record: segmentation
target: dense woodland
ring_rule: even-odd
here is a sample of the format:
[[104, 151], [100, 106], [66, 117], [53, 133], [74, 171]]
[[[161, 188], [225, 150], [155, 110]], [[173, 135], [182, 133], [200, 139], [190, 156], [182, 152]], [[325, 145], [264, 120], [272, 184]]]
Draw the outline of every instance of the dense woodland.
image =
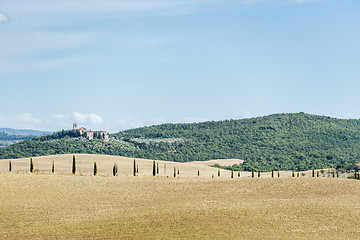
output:
[[165, 124], [128, 130], [110, 135], [110, 142], [104, 142], [98, 139], [88, 140], [71, 131], [61, 131], [54, 134], [27, 140], [0, 150], [0, 158], [5, 159], [67, 153], [88, 153], [105, 154], [184, 162], [228, 158], [237, 158], [246, 160], [241, 166], [233, 166], [239, 169], [250, 171], [252, 167], [263, 171], [276, 170], [304, 170], [331, 167], [346, 169], [353, 168], [360, 158], [360, 120], [350, 120], [338, 119], [301, 113], [295, 114], [276, 114], [268, 116], [248, 119], [238, 120], [213, 121], [201, 123], [183, 124]]

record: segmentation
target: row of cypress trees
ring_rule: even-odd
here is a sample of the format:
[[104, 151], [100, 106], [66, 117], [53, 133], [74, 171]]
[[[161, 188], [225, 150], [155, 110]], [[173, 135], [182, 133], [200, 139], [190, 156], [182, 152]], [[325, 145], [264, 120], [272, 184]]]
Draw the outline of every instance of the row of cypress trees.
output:
[[[153, 164], [152, 172], [153, 176], [155, 176], [160, 173], [159, 172], [159, 166], [154, 159]], [[133, 169], [133, 176], [137, 176], [139, 171], [138, 166], [135, 159], [134, 158]], [[76, 162], [75, 155], [73, 155], [72, 170], [72, 174], [76, 174]], [[116, 163], [114, 163], [113, 170], [113, 176], [117, 176], [118, 172], [118, 167]], [[356, 179], [360, 180], [360, 174], [358, 170], [355, 170], [354, 177], [354, 179]], [[32, 158], [30, 158], [30, 172], [32, 173], [34, 170], [34, 166]], [[174, 168], [174, 177], [179, 176], [180, 174], [180, 170], [175, 167]], [[93, 175], [97, 176], [97, 165], [94, 161]], [[53, 174], [55, 171], [55, 166], [54, 161], [53, 159], [51, 171]], [[337, 178], [339, 178], [339, 173], [334, 171], [333, 172], [333, 178], [335, 178], [335, 173]], [[12, 164], [10, 160], [9, 162], [9, 172], [13, 171], [12, 170]], [[253, 179], [255, 175], [255, 171], [253, 167], [252, 169], [252, 177]], [[234, 172], [232, 168], [231, 173], [231, 178], [234, 178]], [[312, 171], [312, 177], [315, 177], [315, 170], [313, 168]], [[261, 173], [259, 168], [257, 172], [258, 177], [260, 177]], [[274, 169], [271, 169], [271, 174], [273, 178], [274, 176]], [[292, 173], [292, 177], [295, 177], [295, 172], [293, 169]], [[220, 177], [220, 169], [218, 169], [218, 177]], [[316, 176], [317, 177], [319, 177], [319, 171], [317, 171]], [[198, 176], [200, 176], [200, 172], [198, 168]], [[240, 177], [240, 171], [238, 171], [238, 177]], [[280, 173], [279, 170], [277, 176], [280, 177]], [[297, 173], [297, 177], [299, 177], [299, 170]]]

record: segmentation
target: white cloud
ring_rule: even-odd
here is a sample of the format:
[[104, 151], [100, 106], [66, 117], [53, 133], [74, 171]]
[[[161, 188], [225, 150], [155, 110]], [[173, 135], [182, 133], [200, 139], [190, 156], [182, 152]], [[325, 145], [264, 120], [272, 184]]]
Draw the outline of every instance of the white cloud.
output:
[[0, 12], [0, 23], [7, 23], [9, 20], [8, 16], [5, 14]]
[[33, 114], [30, 113], [25, 113], [21, 114], [16, 118], [22, 122], [29, 124], [40, 124], [42, 121], [39, 119], [31, 115]]
[[103, 119], [99, 116], [94, 113], [85, 114], [76, 112], [74, 112], [73, 116], [75, 120], [76, 121], [80, 123], [84, 123], [99, 124], [103, 123]]

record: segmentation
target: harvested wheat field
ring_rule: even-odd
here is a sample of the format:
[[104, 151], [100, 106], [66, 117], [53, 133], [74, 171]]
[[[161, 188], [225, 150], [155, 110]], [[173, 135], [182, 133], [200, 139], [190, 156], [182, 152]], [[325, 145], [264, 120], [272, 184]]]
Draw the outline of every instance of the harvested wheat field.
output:
[[243, 178], [239, 179], [209, 178], [132, 177], [92, 176], [16, 173], [1, 173], [0, 178], [0, 235], [2, 239], [167, 239], [344, 239], [358, 239], [360, 232], [359, 224], [360, 216], [360, 181], [343, 179], [319, 178]]

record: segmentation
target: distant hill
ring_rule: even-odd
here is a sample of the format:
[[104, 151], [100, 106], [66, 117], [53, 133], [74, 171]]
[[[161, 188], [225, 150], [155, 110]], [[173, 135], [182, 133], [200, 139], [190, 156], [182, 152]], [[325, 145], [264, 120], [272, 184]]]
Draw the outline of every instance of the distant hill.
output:
[[34, 130], [26, 129], [20, 129], [4, 128], [0, 128], [0, 132], [12, 134], [21, 135], [27, 135], [38, 136], [51, 134], [53, 132], [45, 131]]
[[72, 131], [63, 131], [51, 135], [39, 137], [16, 144], [0, 150], [0, 158], [5, 159], [67, 153], [92, 153], [116, 155], [141, 158], [178, 161], [178, 162], [197, 161], [216, 159], [243, 159], [244, 163], [240, 166], [234, 166], [248, 171], [253, 167], [268, 172], [271, 168], [283, 170], [320, 168], [333, 167], [344, 169], [352, 168], [360, 158], [360, 120], [349, 120], [333, 118], [302, 113], [294, 113], [292, 114], [278, 114], [248, 119], [236, 120], [214, 121], [200, 123], [182, 124], [165, 124], [128, 130], [110, 135], [110, 141], [106, 142], [96, 139], [90, 141], [78, 136], [74, 135]]
[[0, 147], [6, 147], [13, 144], [29, 139], [39, 136], [44, 135], [51, 134], [51, 132], [42, 131], [25, 129], [20, 129], [4, 128], [0, 128]]

